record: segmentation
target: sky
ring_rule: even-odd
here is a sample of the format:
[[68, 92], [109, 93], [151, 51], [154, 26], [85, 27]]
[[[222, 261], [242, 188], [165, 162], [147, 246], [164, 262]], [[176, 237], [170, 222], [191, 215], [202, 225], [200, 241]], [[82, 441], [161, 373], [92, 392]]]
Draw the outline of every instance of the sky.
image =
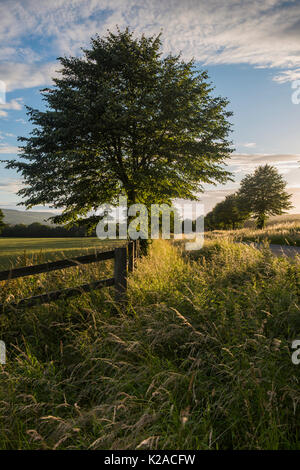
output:
[[[227, 169], [233, 173], [234, 181], [225, 185], [207, 186], [201, 199], [207, 212], [227, 195], [237, 189], [242, 178], [261, 164], [268, 163], [275, 165], [286, 180], [294, 207], [290, 212], [300, 213], [300, 0], [285, 1], [275, 0], [113, 0], [0, 0], [0, 160], [19, 158], [17, 136], [27, 136], [31, 129], [26, 113], [25, 104], [37, 108], [42, 106], [39, 90], [46, 86], [50, 86], [58, 68], [57, 57], [65, 55], [81, 55], [81, 48], [89, 46], [90, 38], [97, 33], [104, 36], [109, 29], [130, 27], [136, 34], [154, 35], [162, 31], [163, 53], [181, 53], [185, 61], [194, 58], [197, 68], [207, 70], [211, 81], [215, 87], [214, 93], [229, 98], [233, 129], [231, 137], [235, 149]], [[5, 164], [0, 163], [0, 207], [24, 210], [23, 206], [16, 206], [22, 200], [15, 194], [22, 186], [22, 177], [14, 171], [5, 169]], [[49, 208], [38, 206], [33, 210], [44, 210]]]

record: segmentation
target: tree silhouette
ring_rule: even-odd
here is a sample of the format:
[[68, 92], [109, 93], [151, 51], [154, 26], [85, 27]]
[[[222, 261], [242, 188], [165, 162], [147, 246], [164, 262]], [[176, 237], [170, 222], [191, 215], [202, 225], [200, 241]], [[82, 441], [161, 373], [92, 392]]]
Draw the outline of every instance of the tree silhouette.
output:
[[280, 215], [292, 207], [290, 200], [291, 195], [285, 191], [286, 183], [275, 167], [267, 164], [266, 165], [257, 167], [253, 174], [249, 174], [242, 180], [240, 189], [238, 193], [244, 209], [249, 211], [256, 220], [258, 229], [263, 228], [268, 217], [274, 215]]
[[205, 221], [205, 225], [209, 229], [235, 229], [241, 226], [244, 221], [248, 219], [250, 215], [249, 210], [243, 206], [237, 193], [228, 195], [225, 199], [216, 205], [211, 212], [206, 215]]

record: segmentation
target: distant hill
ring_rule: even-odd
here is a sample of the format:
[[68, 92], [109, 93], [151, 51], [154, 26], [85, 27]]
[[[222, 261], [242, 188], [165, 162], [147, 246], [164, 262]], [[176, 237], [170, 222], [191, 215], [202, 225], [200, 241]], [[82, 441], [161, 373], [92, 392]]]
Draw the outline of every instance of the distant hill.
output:
[[[45, 220], [54, 215], [52, 212], [41, 212], [27, 211], [23, 211], [8, 209], [1, 209], [4, 215], [4, 222], [10, 225], [23, 224], [28, 225], [35, 222], [38, 222], [45, 225], [55, 225]], [[285, 215], [271, 217], [267, 222], [267, 225], [271, 225], [280, 223], [291, 222], [300, 222], [300, 214], [283, 214]], [[255, 227], [255, 222], [251, 220], [245, 222], [245, 227]]]
[[45, 220], [54, 215], [52, 212], [41, 212], [27, 211], [23, 211], [8, 209], [1, 209], [4, 215], [4, 222], [10, 225], [23, 224], [28, 225], [35, 222], [38, 222], [45, 225], [54, 225]]

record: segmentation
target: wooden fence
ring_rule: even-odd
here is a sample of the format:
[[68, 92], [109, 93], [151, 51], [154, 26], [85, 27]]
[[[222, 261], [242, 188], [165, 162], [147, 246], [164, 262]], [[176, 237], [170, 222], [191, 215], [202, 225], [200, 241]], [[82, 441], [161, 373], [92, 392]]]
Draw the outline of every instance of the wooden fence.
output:
[[80, 293], [111, 286], [115, 286], [115, 298], [117, 302], [122, 302], [126, 299], [127, 281], [127, 274], [134, 269], [135, 261], [139, 254], [139, 244], [137, 240], [136, 242], [130, 242], [125, 246], [104, 252], [98, 252], [70, 259], [66, 259], [25, 267], [17, 268], [0, 272], [0, 281], [14, 279], [53, 271], [81, 265], [114, 259], [114, 277], [106, 279], [100, 280], [74, 287], [50, 292], [44, 294], [22, 299], [17, 302], [5, 304], [0, 304], [0, 309], [7, 308], [13, 309], [27, 307], [47, 302], [80, 294]]

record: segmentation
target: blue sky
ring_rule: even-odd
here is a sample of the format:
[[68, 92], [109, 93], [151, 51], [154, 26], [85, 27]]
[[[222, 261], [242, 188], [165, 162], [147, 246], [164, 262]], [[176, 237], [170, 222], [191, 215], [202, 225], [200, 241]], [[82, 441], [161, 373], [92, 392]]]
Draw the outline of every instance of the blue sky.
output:
[[[252, 172], [257, 165], [268, 162], [274, 164], [287, 180], [289, 190], [293, 196], [294, 212], [300, 212], [300, 104], [292, 103], [293, 85], [300, 89], [300, 63], [300, 1], [259, 0], [244, 1], [230, 0], [171, 0], [157, 1], [117, 0], [113, 2], [106, 0], [25, 0], [21, 1], [1, 0], [0, 5], [0, 79], [5, 85], [7, 90], [5, 103], [0, 104], [0, 158], [5, 159], [15, 158], [17, 151], [17, 135], [28, 135], [30, 128], [24, 106], [41, 107], [39, 89], [50, 84], [58, 65], [55, 58], [64, 54], [80, 55], [80, 47], [88, 45], [90, 37], [96, 33], [105, 34], [107, 29], [130, 26], [136, 33], [155, 34], [162, 31], [164, 52], [181, 53], [186, 60], [194, 57], [198, 66], [207, 70], [217, 93], [230, 99], [230, 109], [234, 112], [232, 138], [236, 149], [228, 167], [234, 173], [235, 181], [224, 186], [207, 187], [203, 199], [206, 211], [239, 186], [240, 181], [246, 173]], [[20, 199], [15, 193], [23, 183], [17, 172], [5, 170], [3, 163], [0, 167], [0, 208], [15, 208]], [[38, 206], [35, 210], [45, 210]]]

